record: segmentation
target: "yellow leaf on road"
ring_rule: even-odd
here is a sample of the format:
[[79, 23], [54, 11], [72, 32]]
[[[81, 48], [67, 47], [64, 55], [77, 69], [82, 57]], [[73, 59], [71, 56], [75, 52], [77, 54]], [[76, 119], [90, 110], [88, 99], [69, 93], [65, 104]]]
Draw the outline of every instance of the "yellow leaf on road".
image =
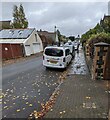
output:
[[4, 106], [4, 110], [5, 109], [9, 106]]
[[20, 109], [17, 109], [19, 110], [15, 110], [18, 112], [20, 112]]
[[25, 108], [22, 109], [25, 110]]
[[32, 107], [32, 104], [29, 104], [30, 107]]
[[62, 114], [62, 112], [59, 113]]
[[90, 96], [86, 96], [86, 99], [90, 99], [91, 97]]
[[25, 103], [28, 104], [28, 102]]

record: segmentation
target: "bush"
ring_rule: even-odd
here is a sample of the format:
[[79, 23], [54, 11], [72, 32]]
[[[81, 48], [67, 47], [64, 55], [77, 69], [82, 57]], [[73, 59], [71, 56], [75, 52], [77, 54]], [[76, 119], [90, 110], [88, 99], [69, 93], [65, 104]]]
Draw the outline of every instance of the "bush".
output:
[[104, 42], [110, 44], [110, 33], [106, 33], [102, 32], [103, 33], [99, 33], [95, 35], [93, 35], [88, 39], [89, 40], [85, 42], [90, 46], [90, 52], [91, 58], [93, 58], [94, 48], [94, 44], [100, 42]]

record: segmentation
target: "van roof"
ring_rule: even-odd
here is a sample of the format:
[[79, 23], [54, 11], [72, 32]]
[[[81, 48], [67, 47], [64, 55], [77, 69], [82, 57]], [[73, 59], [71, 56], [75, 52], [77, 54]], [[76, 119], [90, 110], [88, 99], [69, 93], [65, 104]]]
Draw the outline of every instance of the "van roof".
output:
[[62, 49], [60, 50], [68, 49], [68, 47], [65, 47], [61, 46], [63, 47], [53, 46], [47, 46], [49, 47], [45, 47], [45, 49], [49, 48], [53, 48]]

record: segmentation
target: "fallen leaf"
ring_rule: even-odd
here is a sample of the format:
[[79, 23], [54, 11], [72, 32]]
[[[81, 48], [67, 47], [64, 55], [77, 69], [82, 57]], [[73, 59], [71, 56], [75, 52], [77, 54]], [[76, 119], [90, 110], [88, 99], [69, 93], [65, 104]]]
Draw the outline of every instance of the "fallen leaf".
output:
[[48, 85], [46, 82], [45, 85]]
[[25, 110], [25, 108], [22, 109]]
[[66, 111], [63, 111], [64, 114]]
[[0, 95], [0, 99], [4, 98], [3, 97], [3, 95]]
[[6, 102], [3, 103], [6, 104]]
[[4, 109], [8, 108], [8, 106], [4, 106]]
[[27, 101], [26, 104], [29, 104]]
[[15, 110], [18, 112], [20, 112], [20, 109]]
[[40, 101], [37, 102], [40, 103]]
[[62, 114], [62, 112], [59, 113]]
[[40, 89], [38, 89], [38, 92], [40, 92]]
[[31, 107], [34, 105], [30, 104], [28, 105]]
[[86, 96], [86, 99], [90, 99], [91, 97], [90, 96]]

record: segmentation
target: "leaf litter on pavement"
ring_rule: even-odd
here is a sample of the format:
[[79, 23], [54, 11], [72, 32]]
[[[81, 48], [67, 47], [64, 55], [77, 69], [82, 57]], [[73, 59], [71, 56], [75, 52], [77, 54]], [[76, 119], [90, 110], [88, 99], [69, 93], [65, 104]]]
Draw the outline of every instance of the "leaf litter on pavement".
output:
[[[59, 89], [55, 91], [50, 98], [44, 105], [44, 103], [40, 103], [40, 101], [37, 102], [41, 105], [41, 111], [34, 110], [29, 116], [28, 119], [30, 120], [39, 118], [43, 118], [46, 113], [50, 110], [50, 111], [54, 111], [53, 110], [52, 108], [55, 103], [56, 99], [60, 92]], [[50, 84], [49, 82], [49, 85], [46, 81], [45, 83], [46, 87], [47, 85], [50, 90], [49, 86], [50, 87], [52, 85], [57, 85], [58, 82], [58, 84], [60, 84], [65, 80], [67, 73], [67, 71], [64, 71], [60, 76], [58, 80], [57, 83], [56, 83]], [[63, 115], [66, 111], [64, 111], [66, 110], [62, 111]], [[56, 75], [58, 75], [57, 73]], [[50, 77], [51, 79], [51, 76]]]

